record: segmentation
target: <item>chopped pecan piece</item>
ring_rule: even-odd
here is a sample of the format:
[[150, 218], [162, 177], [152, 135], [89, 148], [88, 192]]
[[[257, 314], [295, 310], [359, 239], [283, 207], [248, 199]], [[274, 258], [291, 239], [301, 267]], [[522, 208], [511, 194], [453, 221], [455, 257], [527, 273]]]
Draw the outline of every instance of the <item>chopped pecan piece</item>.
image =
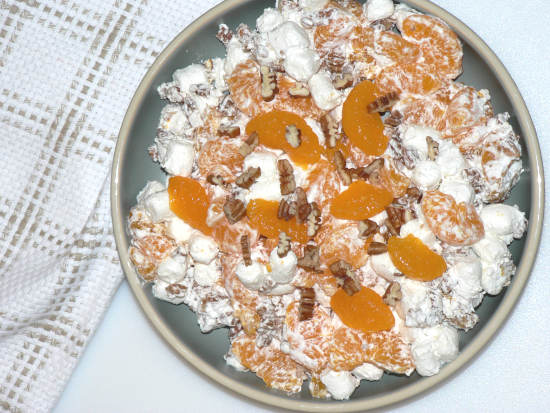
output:
[[237, 177], [235, 183], [239, 187], [247, 189], [254, 184], [261, 174], [261, 169], [257, 167], [250, 167]]
[[375, 100], [367, 105], [367, 111], [370, 113], [381, 112], [385, 112], [399, 100], [399, 93], [396, 91], [392, 91], [384, 95], [377, 97]]
[[334, 161], [338, 174], [342, 180], [343, 184], [348, 186], [352, 183], [352, 179], [350, 174], [346, 168], [346, 162], [344, 157], [341, 151], [337, 150], [334, 154]]
[[297, 187], [295, 191], [296, 191], [296, 213], [297, 223], [301, 223], [305, 222], [311, 211], [311, 206], [307, 200], [307, 196], [305, 192], [301, 187]]
[[342, 139], [342, 134], [340, 130], [339, 124], [331, 115], [327, 113], [320, 118], [320, 125], [327, 142], [327, 146], [331, 148], [335, 147], [338, 140]]
[[383, 296], [383, 300], [387, 305], [391, 306], [395, 306], [397, 302], [397, 301], [401, 300], [402, 296], [401, 288], [399, 283], [397, 282], [391, 282], [389, 286], [387, 288]]
[[289, 144], [292, 148], [298, 148], [301, 144], [301, 130], [297, 128], [295, 124], [291, 124], [285, 127], [285, 138]]
[[369, 245], [367, 249], [367, 253], [370, 255], [377, 255], [382, 254], [388, 251], [388, 248], [386, 244], [379, 242], [372, 241]]
[[374, 160], [368, 165], [364, 168], [364, 173], [368, 176], [372, 175], [374, 173], [379, 171], [384, 165], [384, 159], [382, 158], [377, 158]]
[[401, 227], [404, 222], [403, 215], [404, 209], [402, 208], [390, 205], [385, 208], [386, 212], [388, 216], [387, 222], [388, 220], [392, 227], [388, 227], [392, 233], [395, 232], [393, 235], [398, 235]]
[[182, 296], [186, 293], [187, 289], [185, 285], [177, 283], [173, 284], [169, 284], [166, 288], [167, 293], [173, 295], [178, 296]]
[[433, 161], [436, 159], [439, 153], [439, 143], [435, 141], [432, 137], [428, 136], [426, 137], [428, 158]]
[[234, 224], [242, 219], [246, 214], [246, 209], [243, 202], [241, 200], [234, 198], [228, 198], [225, 203], [223, 209], [225, 215], [230, 224]]
[[352, 86], [353, 84], [353, 77], [351, 73], [344, 73], [344, 74], [336, 76], [333, 85], [336, 90], [342, 90]]
[[297, 265], [302, 268], [311, 271], [320, 272], [320, 266], [319, 247], [314, 245], [305, 245], [304, 248], [304, 256], [298, 259]]
[[217, 107], [217, 110], [224, 115], [229, 118], [234, 118], [237, 116], [238, 110], [229, 93], [226, 93], [222, 98], [219, 103]]
[[218, 40], [219, 40], [226, 46], [232, 38], [233, 34], [226, 24], [219, 24], [219, 29], [216, 36]]
[[278, 219], [283, 219], [287, 221], [289, 220], [296, 215], [296, 209], [297, 211], [296, 202], [292, 201], [293, 202], [289, 202], [284, 199], [282, 199], [279, 204], [277, 216], [278, 216]]
[[349, 276], [349, 272], [353, 270], [352, 266], [350, 264], [343, 260], [339, 260], [329, 265], [329, 269], [335, 276], [340, 277]]
[[275, 96], [278, 92], [276, 72], [269, 67], [264, 65], [260, 66], [261, 84], [261, 95], [263, 100], [267, 102], [273, 100]]
[[306, 97], [310, 96], [310, 91], [306, 84], [305, 84], [301, 82], [297, 82], [295, 86], [291, 87], [288, 91], [288, 93], [291, 97], [296, 98]]
[[369, 219], [365, 219], [365, 220], [359, 222], [359, 234], [360, 238], [366, 239], [375, 234], [379, 227], [377, 223]]
[[329, 268], [333, 275], [338, 278], [340, 285], [348, 295], [353, 295], [361, 289], [361, 286], [357, 279], [357, 277], [350, 264], [343, 260], [339, 260], [331, 264]]
[[301, 290], [301, 296], [299, 306], [299, 320], [304, 321], [308, 320], [312, 318], [315, 302], [315, 292], [313, 288], [305, 288]]
[[307, 235], [310, 237], [314, 237], [317, 233], [320, 227], [321, 221], [321, 212], [316, 202], [311, 202], [311, 211], [306, 220], [307, 224]]
[[277, 161], [278, 173], [279, 171], [280, 190], [282, 195], [287, 195], [293, 193], [296, 187], [293, 168], [289, 161], [285, 159], [281, 159]]
[[209, 184], [220, 186], [224, 186], [226, 185], [226, 181], [225, 180], [221, 175], [209, 174], [206, 179]]
[[277, 251], [278, 256], [282, 258], [283, 257], [287, 255], [291, 248], [291, 239], [285, 232], [279, 232]]
[[341, 72], [344, 65], [346, 61], [345, 55], [343, 51], [337, 48], [335, 48], [326, 53], [323, 63], [332, 73], [336, 73]]
[[394, 110], [393, 111], [384, 120], [385, 125], [393, 127], [397, 127], [398, 126], [402, 123], [403, 115], [400, 111]]
[[211, 71], [213, 68], [213, 60], [210, 58], [203, 62], [203, 65], [207, 71]]
[[416, 203], [420, 202], [422, 197], [422, 191], [419, 189], [415, 187], [411, 187], [406, 190], [406, 196], [412, 200]]
[[248, 266], [252, 265], [251, 253], [250, 248], [249, 242], [248, 235], [245, 234], [240, 237], [240, 242], [243, 258], [243, 260], [246, 266]]
[[358, 281], [353, 278], [349, 277], [347, 277], [343, 280], [342, 289], [350, 296], [351, 296], [360, 291], [361, 287], [361, 286]]
[[244, 157], [248, 156], [257, 146], [259, 142], [259, 138], [257, 133], [253, 132], [242, 144], [239, 149], [239, 153]]
[[241, 131], [240, 132], [240, 127], [237, 125], [227, 125], [221, 124], [218, 130], [218, 135], [221, 136], [227, 136], [231, 138], [234, 138], [240, 135]]

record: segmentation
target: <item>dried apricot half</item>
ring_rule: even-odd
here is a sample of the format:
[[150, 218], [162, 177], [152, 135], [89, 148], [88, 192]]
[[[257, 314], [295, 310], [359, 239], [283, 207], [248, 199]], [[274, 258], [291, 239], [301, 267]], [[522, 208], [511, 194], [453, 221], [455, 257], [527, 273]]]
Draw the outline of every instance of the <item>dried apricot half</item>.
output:
[[431, 281], [442, 275], [447, 269], [446, 263], [443, 257], [429, 249], [421, 240], [410, 234], [406, 238], [392, 237], [388, 240], [388, 252], [393, 263], [397, 269], [409, 278], [419, 281]]
[[206, 223], [207, 213], [209, 205], [208, 197], [205, 190], [198, 181], [190, 178], [179, 176], [174, 176], [169, 179], [168, 189], [170, 210], [192, 227], [208, 235], [213, 231]]
[[354, 220], [361, 220], [369, 218], [383, 211], [385, 207], [389, 205], [393, 199], [393, 194], [386, 189], [372, 185], [364, 181], [360, 180], [351, 184], [348, 188], [333, 199], [330, 209], [331, 214], [336, 218]]

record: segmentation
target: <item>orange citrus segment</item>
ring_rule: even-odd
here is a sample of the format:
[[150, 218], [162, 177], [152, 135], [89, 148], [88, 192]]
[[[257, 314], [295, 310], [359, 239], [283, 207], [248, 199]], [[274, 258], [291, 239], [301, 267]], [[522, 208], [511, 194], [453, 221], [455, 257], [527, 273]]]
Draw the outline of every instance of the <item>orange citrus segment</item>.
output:
[[[317, 136], [305, 121], [299, 116], [291, 112], [276, 110], [259, 115], [249, 121], [246, 127], [246, 133], [249, 135], [254, 132], [258, 133], [259, 143], [271, 148], [284, 150], [294, 162], [301, 164], [311, 164], [318, 161], [323, 150], [319, 143]], [[294, 125], [301, 131], [301, 144], [296, 149], [290, 145], [285, 137], [286, 127], [290, 125]]]
[[338, 221], [334, 219], [328, 218], [321, 227], [315, 238], [315, 240], [319, 246], [320, 258], [321, 262], [328, 266], [334, 262], [341, 259], [351, 264], [353, 267], [358, 268], [364, 265], [368, 257], [366, 252], [368, 246], [364, 239], [360, 238], [357, 223], [348, 221]]
[[443, 83], [435, 73], [431, 72], [431, 68], [425, 64], [411, 63], [406, 64], [389, 66], [383, 69], [376, 77], [376, 84], [379, 94], [385, 94], [394, 91], [401, 93], [419, 94], [426, 95], [435, 92], [443, 86]]
[[372, 82], [365, 80], [354, 87], [344, 102], [342, 112], [342, 126], [345, 133], [353, 145], [357, 147], [367, 154], [377, 156], [383, 154], [388, 144], [388, 138], [383, 134], [384, 126], [378, 113], [368, 113], [367, 109], [367, 105], [373, 101], [377, 97], [375, 85]]
[[239, 152], [240, 140], [231, 140], [213, 139], [204, 143], [200, 150], [197, 158], [197, 162], [200, 174], [204, 177], [210, 174], [220, 175], [226, 179], [231, 180], [236, 172], [243, 167], [244, 157]]
[[381, 212], [393, 201], [393, 197], [392, 193], [385, 189], [370, 184], [361, 180], [352, 183], [346, 190], [341, 193], [332, 201], [330, 211], [333, 216], [340, 219], [361, 220], [369, 218]]
[[423, 196], [421, 206], [428, 225], [434, 234], [441, 240], [451, 245], [458, 246], [472, 245], [484, 237], [484, 229], [482, 221], [473, 205], [462, 202], [459, 205], [452, 196], [438, 191], [428, 191]]
[[190, 178], [179, 176], [174, 176], [169, 179], [168, 189], [170, 208], [176, 215], [192, 227], [208, 235], [212, 232], [211, 228], [207, 226], [206, 222], [207, 212], [209, 205], [208, 197], [205, 190], [198, 181]]
[[410, 179], [396, 170], [393, 166], [390, 165], [380, 168], [379, 172], [382, 186], [392, 193], [394, 198], [398, 198], [404, 195], [410, 183]]
[[247, 214], [250, 226], [258, 230], [260, 234], [268, 238], [277, 239], [280, 232], [285, 232], [294, 241], [304, 243], [308, 241], [307, 228], [306, 224], [298, 224], [294, 218], [288, 221], [282, 219], [278, 219], [277, 215], [278, 209], [278, 202], [259, 199], [252, 199], [247, 206]]
[[384, 57], [389, 59], [397, 64], [403, 64], [415, 62], [419, 59], [421, 52], [417, 45], [409, 42], [396, 33], [389, 31], [379, 31], [375, 37], [375, 51], [383, 55]]
[[330, 367], [337, 371], [349, 371], [364, 363], [371, 363], [387, 371], [399, 374], [411, 374], [415, 367], [409, 346], [399, 335], [390, 331], [372, 332], [366, 333], [343, 326], [335, 330], [333, 336], [333, 340], [331, 344], [329, 362]]
[[300, 391], [305, 376], [303, 368], [288, 356], [280, 351], [275, 341], [268, 346], [260, 348], [256, 346], [254, 337], [243, 334], [233, 340], [231, 347], [231, 352], [237, 357], [241, 364], [252, 371], [265, 382], [267, 386], [276, 389], [287, 392], [294, 393]]
[[335, 164], [324, 159], [320, 159], [316, 164], [312, 166], [308, 173], [304, 187], [305, 192], [312, 195], [309, 201], [316, 202], [322, 209], [330, 203], [331, 199], [338, 195], [340, 188], [338, 175]]
[[350, 296], [343, 289], [339, 289], [331, 298], [331, 307], [345, 325], [351, 328], [365, 332], [372, 332], [388, 330], [392, 328], [395, 322], [394, 317], [390, 309], [384, 302], [381, 296], [370, 288], [362, 287], [360, 291]]
[[388, 252], [393, 263], [399, 271], [409, 278], [419, 281], [431, 281], [441, 276], [447, 269], [446, 263], [443, 257], [429, 249], [420, 239], [409, 234], [406, 238], [391, 237], [388, 241]]

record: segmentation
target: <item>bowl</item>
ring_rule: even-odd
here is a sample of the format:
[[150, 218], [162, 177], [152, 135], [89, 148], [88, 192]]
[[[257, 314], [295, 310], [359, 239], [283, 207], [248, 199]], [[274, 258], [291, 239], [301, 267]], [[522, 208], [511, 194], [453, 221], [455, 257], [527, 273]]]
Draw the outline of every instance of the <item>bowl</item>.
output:
[[541, 234], [544, 202], [542, 162], [535, 130], [524, 102], [514, 82], [500, 61], [484, 42], [463, 23], [431, 2], [424, 0], [410, 0], [405, 3], [419, 10], [439, 17], [448, 23], [462, 40], [464, 49], [464, 73], [458, 80], [475, 87], [490, 89], [495, 113], [507, 111], [511, 116], [510, 123], [521, 136], [525, 172], [506, 203], [518, 205], [526, 213], [529, 223], [527, 234], [523, 239], [514, 242], [510, 247], [517, 269], [511, 284], [498, 296], [487, 296], [477, 311], [481, 321], [471, 330], [460, 334], [460, 354], [457, 359], [445, 366], [438, 375], [430, 377], [386, 375], [378, 382], [363, 382], [347, 402], [312, 399], [306, 387], [299, 393], [291, 396], [268, 388], [254, 374], [239, 372], [226, 365], [223, 357], [230, 346], [226, 329], [220, 329], [208, 334], [201, 334], [194, 314], [184, 305], [176, 306], [153, 298], [150, 286], [143, 283], [131, 264], [128, 254], [129, 238], [126, 232], [126, 219], [131, 208], [136, 202], [136, 196], [148, 180], [164, 180], [164, 175], [159, 166], [150, 159], [147, 149], [153, 141], [163, 103], [156, 92], [157, 85], [170, 80], [174, 70], [210, 57], [224, 56], [225, 49], [215, 36], [219, 24], [224, 23], [233, 28], [243, 21], [253, 27], [256, 19], [268, 4], [260, 0], [227, 0], [206, 13], [182, 31], [159, 56], [141, 82], [129, 106], [120, 131], [112, 168], [111, 197], [114, 234], [121, 264], [132, 290], [145, 313], [159, 333], [187, 362], [219, 384], [251, 399], [276, 407], [304, 411], [330, 412], [363, 411], [399, 402], [433, 388], [464, 368], [489, 342], [506, 320], [518, 299], [528, 279], [537, 251]]

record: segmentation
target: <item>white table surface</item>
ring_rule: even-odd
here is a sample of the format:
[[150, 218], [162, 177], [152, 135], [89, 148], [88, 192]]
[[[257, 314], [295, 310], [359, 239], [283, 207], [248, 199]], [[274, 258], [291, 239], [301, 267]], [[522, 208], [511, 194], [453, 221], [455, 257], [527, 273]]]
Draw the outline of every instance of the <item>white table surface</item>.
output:
[[[148, 412], [177, 411], [226, 412], [249, 411], [267, 412], [274, 410], [250, 402], [220, 388], [200, 375], [177, 356], [151, 326], [124, 281], [98, 330], [85, 352], [56, 408], [55, 413], [76, 412]], [[550, 316], [550, 285], [548, 271], [550, 264], [550, 245], [544, 239], [549, 230], [545, 228], [537, 261], [526, 289], [511, 317], [493, 341], [473, 363], [439, 388], [389, 410], [408, 413], [432, 411], [461, 412], [549, 412], [550, 407], [550, 332], [548, 328]], [[545, 160], [550, 160], [550, 34], [550, 2], [543, 0], [460, 0], [436, 0], [437, 4], [445, 8], [463, 21], [482, 37], [501, 59], [515, 80], [526, 101], [536, 126]]]

